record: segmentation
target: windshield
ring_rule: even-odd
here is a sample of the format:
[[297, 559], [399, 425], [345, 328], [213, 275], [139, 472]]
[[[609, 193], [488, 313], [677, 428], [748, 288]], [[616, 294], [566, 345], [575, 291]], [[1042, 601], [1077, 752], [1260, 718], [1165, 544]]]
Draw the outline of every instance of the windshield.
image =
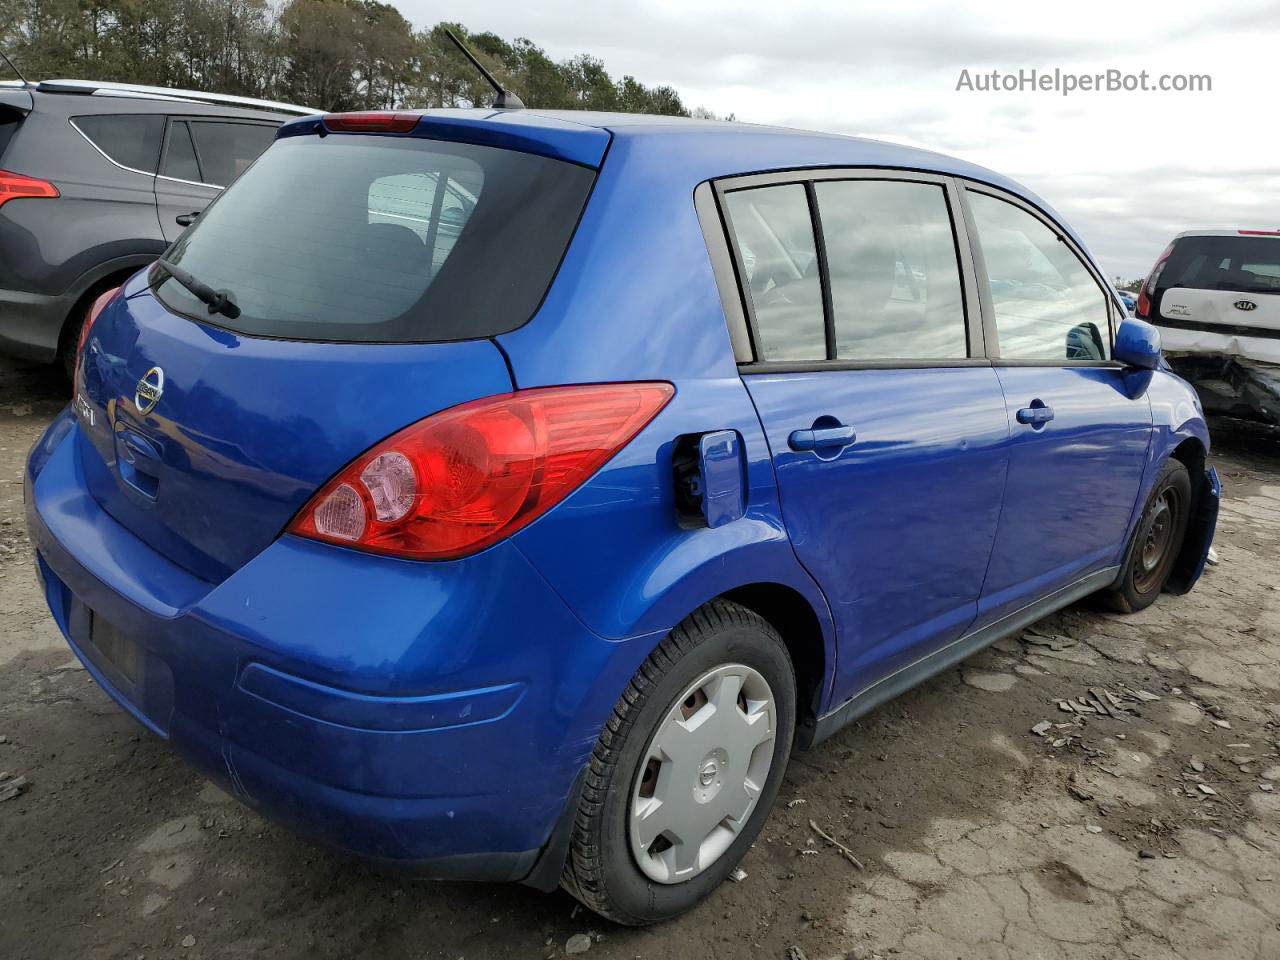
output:
[[1178, 240], [1160, 277], [1159, 286], [1162, 290], [1177, 287], [1259, 294], [1280, 293], [1280, 238], [1236, 236], [1189, 236]]
[[295, 339], [400, 342], [469, 339], [505, 333], [527, 322], [540, 303], [564, 253], [590, 190], [595, 171], [561, 161], [492, 147], [421, 139], [336, 134], [285, 138], [274, 143], [179, 239], [165, 258], [215, 290], [228, 293], [241, 310], [239, 318], [210, 317], [205, 306], [183, 286], [157, 272], [157, 295], [170, 309], [248, 334]]

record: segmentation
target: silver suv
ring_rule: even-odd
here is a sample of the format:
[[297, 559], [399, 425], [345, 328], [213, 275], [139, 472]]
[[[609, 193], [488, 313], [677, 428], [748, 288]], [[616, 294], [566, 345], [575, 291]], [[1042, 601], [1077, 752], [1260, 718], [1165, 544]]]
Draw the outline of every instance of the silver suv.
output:
[[159, 256], [193, 218], [271, 143], [277, 127], [288, 118], [319, 112], [303, 107], [245, 98], [152, 87], [58, 79], [38, 83], [0, 82], [0, 352], [42, 361], [61, 360], [69, 369], [83, 318], [95, 298]]

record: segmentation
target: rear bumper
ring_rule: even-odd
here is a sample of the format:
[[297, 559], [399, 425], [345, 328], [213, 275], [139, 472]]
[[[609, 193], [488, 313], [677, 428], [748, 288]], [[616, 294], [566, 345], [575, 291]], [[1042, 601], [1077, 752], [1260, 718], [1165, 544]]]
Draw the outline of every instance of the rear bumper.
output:
[[[1280, 425], [1280, 359], [1275, 364], [1226, 355], [1181, 354], [1167, 357], [1171, 368], [1195, 387], [1207, 413], [1259, 420]], [[1280, 341], [1276, 341], [1279, 358]]]
[[[575, 784], [603, 721], [631, 671], [630, 661], [646, 644], [605, 641], [586, 629], [510, 543], [449, 565], [408, 563], [284, 537], [219, 585], [199, 580], [156, 554], [99, 508], [82, 484], [78, 426], [65, 411], [31, 452], [26, 480], [27, 519], [50, 611], [75, 652], [107, 693], [200, 771], [246, 803], [308, 836], [363, 856], [405, 864], [432, 875], [491, 880], [528, 878], [566, 809], [576, 805]], [[91, 624], [95, 618], [125, 638], [135, 658], [126, 663]]]
[[1193, 327], [1170, 326], [1168, 319], [1151, 321], [1160, 330], [1162, 347], [1166, 354], [1184, 354], [1203, 357], [1237, 357], [1267, 363], [1280, 364], [1280, 331], [1261, 328], [1251, 329], [1247, 327], [1217, 327], [1211, 324], [1198, 324]]
[[51, 362], [55, 359], [60, 333], [67, 316], [75, 302], [75, 297], [52, 296], [0, 288], [0, 353], [41, 362]]

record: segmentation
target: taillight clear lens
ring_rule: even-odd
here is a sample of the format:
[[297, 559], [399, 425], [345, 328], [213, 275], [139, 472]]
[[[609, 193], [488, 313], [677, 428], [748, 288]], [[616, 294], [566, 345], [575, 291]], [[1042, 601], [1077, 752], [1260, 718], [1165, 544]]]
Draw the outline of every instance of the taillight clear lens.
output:
[[301, 536], [406, 558], [440, 560], [469, 555], [513, 534], [566, 497], [637, 434], [668, 403], [675, 389], [665, 382], [533, 389], [470, 402], [424, 419], [376, 445], [327, 483], [290, 523], [289, 531]]
[[112, 300], [121, 288], [117, 286], [106, 291], [97, 297], [92, 304], [81, 327], [77, 344], [74, 381], [78, 385], [80, 378], [79, 376], [83, 361], [83, 354], [93, 325], [103, 310]]

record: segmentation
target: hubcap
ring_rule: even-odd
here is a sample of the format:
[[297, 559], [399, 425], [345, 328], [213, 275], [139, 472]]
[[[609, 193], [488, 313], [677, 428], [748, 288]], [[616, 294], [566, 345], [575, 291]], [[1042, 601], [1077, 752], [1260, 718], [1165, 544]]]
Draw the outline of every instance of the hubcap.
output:
[[776, 728], [776, 708], [771, 689], [762, 675], [746, 665], [728, 664], [717, 667], [695, 680], [673, 704], [648, 744], [637, 773], [630, 806], [628, 832], [633, 857], [646, 876], [659, 883], [678, 883], [698, 875], [721, 857], [750, 818], [772, 766]]

